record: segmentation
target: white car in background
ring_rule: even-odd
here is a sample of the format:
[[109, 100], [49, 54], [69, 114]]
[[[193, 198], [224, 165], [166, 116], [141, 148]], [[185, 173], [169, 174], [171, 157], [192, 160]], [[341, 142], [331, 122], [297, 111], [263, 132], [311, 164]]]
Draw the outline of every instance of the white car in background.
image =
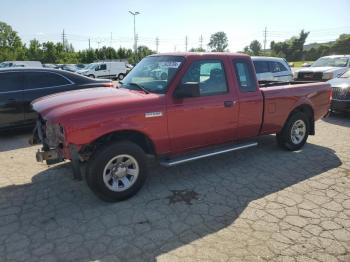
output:
[[39, 61], [6, 61], [1, 63], [0, 64], [0, 68], [20, 67], [29, 67], [42, 68], [43, 66], [41, 62]]
[[292, 71], [287, 62], [285, 59], [276, 57], [272, 57], [254, 56], [256, 57], [252, 57], [252, 59], [255, 69], [258, 81], [278, 81], [289, 82], [293, 80], [293, 75]]
[[294, 79], [301, 81], [327, 81], [331, 79], [336, 78], [340, 76], [349, 69], [350, 65], [350, 55], [334, 55], [330, 56], [325, 56], [320, 58], [314, 62], [311, 66], [297, 70], [294, 74]]
[[88, 65], [83, 69], [77, 71], [77, 73], [93, 78], [102, 78], [117, 79], [121, 80], [126, 76], [127, 70], [126, 63], [124, 62], [95, 62], [97, 63], [92, 63]]

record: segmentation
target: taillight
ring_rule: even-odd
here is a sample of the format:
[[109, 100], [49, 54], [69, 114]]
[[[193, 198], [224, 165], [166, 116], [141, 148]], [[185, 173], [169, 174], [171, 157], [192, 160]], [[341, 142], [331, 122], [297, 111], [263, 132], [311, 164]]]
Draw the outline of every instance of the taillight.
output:
[[113, 82], [107, 82], [109, 83], [104, 83], [103, 86], [106, 87], [114, 87], [114, 86]]

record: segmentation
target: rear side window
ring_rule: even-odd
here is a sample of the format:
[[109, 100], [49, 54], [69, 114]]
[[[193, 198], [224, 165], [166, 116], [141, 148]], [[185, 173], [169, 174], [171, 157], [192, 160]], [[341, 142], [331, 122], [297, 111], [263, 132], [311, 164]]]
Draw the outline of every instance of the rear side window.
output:
[[57, 74], [45, 72], [29, 72], [24, 75], [26, 75], [27, 85], [27, 89], [33, 89], [49, 87], [53, 87], [67, 85], [71, 83], [65, 78]]
[[0, 73], [0, 92], [6, 92], [22, 90], [23, 88], [23, 79], [21, 74], [13, 72], [14, 73]]
[[241, 92], [255, 92], [257, 88], [256, 83], [251, 66], [245, 61], [234, 61], [234, 66], [239, 86]]
[[272, 61], [268, 63], [270, 63], [271, 72], [272, 71], [274, 73], [279, 72], [288, 71], [286, 67], [281, 63], [279, 62]]
[[253, 61], [256, 73], [268, 73], [269, 71], [269, 66], [267, 61]]

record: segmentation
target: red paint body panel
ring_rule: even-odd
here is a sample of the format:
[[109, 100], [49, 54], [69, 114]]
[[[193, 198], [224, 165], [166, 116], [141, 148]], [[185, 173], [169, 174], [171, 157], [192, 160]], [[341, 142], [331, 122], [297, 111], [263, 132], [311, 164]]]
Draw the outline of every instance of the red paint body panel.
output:
[[314, 113], [314, 120], [316, 121], [326, 114], [329, 108], [330, 99], [329, 99], [331, 90], [328, 83], [312, 83], [287, 86], [282, 86], [266, 88], [260, 88], [264, 96], [264, 119], [262, 127], [261, 134], [269, 134], [278, 132], [281, 130], [289, 115], [296, 107], [303, 105], [309, 105], [312, 109]]
[[[240, 92], [233, 64], [234, 59], [247, 60], [254, 70], [250, 57], [242, 54], [218, 53], [177, 53], [168, 55], [184, 56], [185, 60], [169, 86], [167, 93], [163, 95], [151, 94], [123, 89], [100, 88], [72, 91], [53, 95], [39, 99], [33, 102], [33, 108], [46, 120], [51, 123], [58, 123], [64, 127], [65, 137], [64, 154], [66, 158], [70, 158], [67, 148], [69, 144], [75, 144], [79, 148], [84, 145], [89, 144], [104, 135], [114, 132], [129, 130], [141, 132], [153, 142], [157, 155], [171, 155], [180, 154], [198, 148], [244, 139], [252, 138], [262, 134], [269, 134], [279, 132], [293, 109], [302, 104], [310, 105], [313, 110], [315, 120], [325, 115], [329, 107], [331, 90], [330, 85], [323, 83], [283, 86], [258, 89], [254, 92], [246, 93]], [[174, 98], [173, 93], [187, 69], [194, 60], [209, 59], [221, 60], [224, 66], [229, 92], [225, 94], [202, 97], [179, 99]], [[144, 117], [147, 112], [161, 112], [162, 116], [150, 118]], [[233, 101], [233, 107], [224, 106], [224, 101]]]

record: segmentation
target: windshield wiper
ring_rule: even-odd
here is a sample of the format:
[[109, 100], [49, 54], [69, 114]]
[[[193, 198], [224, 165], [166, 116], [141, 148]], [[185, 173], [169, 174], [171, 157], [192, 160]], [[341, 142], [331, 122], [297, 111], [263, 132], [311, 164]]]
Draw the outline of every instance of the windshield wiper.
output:
[[137, 83], [132, 82], [130, 83], [129, 84], [129, 85], [133, 85], [137, 87], [141, 90], [145, 92], [147, 94], [151, 93], [145, 88], [141, 85]]

